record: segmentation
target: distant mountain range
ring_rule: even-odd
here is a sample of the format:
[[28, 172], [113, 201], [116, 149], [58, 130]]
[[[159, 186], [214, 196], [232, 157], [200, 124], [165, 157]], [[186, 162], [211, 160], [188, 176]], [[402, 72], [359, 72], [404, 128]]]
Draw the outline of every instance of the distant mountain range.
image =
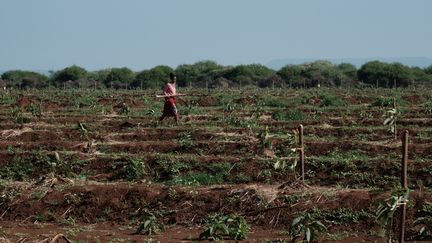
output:
[[371, 58], [325, 58], [321, 59], [305, 58], [294, 58], [276, 59], [272, 60], [265, 65], [270, 68], [277, 70], [288, 64], [299, 64], [316, 61], [317, 60], [326, 60], [330, 61], [335, 64], [346, 63], [350, 63], [354, 65], [359, 69], [363, 64], [367, 62], [376, 60], [388, 63], [398, 62], [411, 67], [417, 66], [416, 67], [424, 68], [432, 65], [432, 58], [422, 57], [403, 57], [389, 58], [373, 57]]

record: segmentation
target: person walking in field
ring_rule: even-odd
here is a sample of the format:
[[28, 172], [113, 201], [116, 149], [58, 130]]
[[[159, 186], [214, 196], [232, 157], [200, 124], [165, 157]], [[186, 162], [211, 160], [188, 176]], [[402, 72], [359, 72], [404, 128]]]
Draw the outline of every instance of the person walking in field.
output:
[[163, 111], [162, 115], [159, 119], [160, 123], [165, 117], [169, 116], [167, 117], [173, 116], [175, 119], [177, 126], [179, 123], [179, 115], [178, 111], [176, 107], [176, 94], [177, 96], [176, 87], [176, 76], [174, 73], [170, 73], [170, 77], [171, 81], [164, 86], [163, 91], [164, 99]]

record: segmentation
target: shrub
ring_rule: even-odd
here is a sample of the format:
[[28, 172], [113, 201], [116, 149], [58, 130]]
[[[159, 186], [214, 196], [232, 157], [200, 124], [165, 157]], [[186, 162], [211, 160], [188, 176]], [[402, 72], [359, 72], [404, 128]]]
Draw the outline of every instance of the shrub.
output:
[[320, 99], [322, 100], [321, 106], [327, 107], [330, 106], [342, 106], [347, 104], [340, 98], [341, 97], [335, 96], [327, 93], [323, 93], [325, 94], [320, 95]]
[[295, 109], [291, 109], [287, 111], [276, 111], [275, 114], [274, 112], [272, 117], [276, 120], [279, 121], [288, 121], [290, 120], [295, 121], [304, 120], [306, 117], [302, 111], [296, 108]]
[[306, 213], [304, 214], [299, 216], [293, 220], [291, 226], [290, 230], [290, 234], [293, 240], [294, 243], [296, 239], [300, 239], [301, 241], [306, 240], [307, 243], [311, 242], [319, 236], [319, 234], [325, 232], [327, 229], [321, 222], [313, 218], [310, 213]]
[[138, 159], [127, 158], [126, 161], [118, 163], [122, 165], [122, 166], [119, 171], [118, 175], [119, 177], [127, 180], [130, 181], [140, 180], [143, 176], [145, 172], [144, 169], [144, 162]]
[[143, 233], [147, 235], [151, 235], [155, 233], [157, 233], [163, 230], [163, 226], [160, 222], [159, 224], [157, 217], [152, 213], [147, 211], [144, 211], [141, 221], [135, 233], [135, 234], [139, 234]]
[[202, 239], [219, 240], [223, 240], [224, 238], [236, 240], [240, 240], [245, 239], [248, 232], [250, 228], [246, 221], [242, 216], [238, 216], [215, 215], [210, 217], [207, 221], [207, 228], [200, 234], [199, 238]]

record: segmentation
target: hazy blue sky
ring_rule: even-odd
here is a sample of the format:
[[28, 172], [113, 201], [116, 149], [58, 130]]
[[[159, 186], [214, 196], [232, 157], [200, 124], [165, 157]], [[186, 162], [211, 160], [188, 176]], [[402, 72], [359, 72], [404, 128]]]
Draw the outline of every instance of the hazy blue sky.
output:
[[110, 67], [128, 67], [137, 71], [150, 68], [160, 64], [168, 65], [174, 68], [179, 64], [192, 63], [201, 60], [213, 60], [224, 65], [259, 63], [264, 64], [275, 58], [304, 58], [389, 57], [432, 57], [432, 0], [233, 0], [32, 0], [0, 0], [0, 70], [21, 69], [59, 69], [75, 64], [93, 70]]

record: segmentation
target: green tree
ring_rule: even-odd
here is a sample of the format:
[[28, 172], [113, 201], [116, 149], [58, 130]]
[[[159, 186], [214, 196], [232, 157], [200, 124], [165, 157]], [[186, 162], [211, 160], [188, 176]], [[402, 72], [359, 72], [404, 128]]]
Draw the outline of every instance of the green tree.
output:
[[2, 74], [1, 78], [6, 81], [6, 85], [10, 87], [25, 88], [40, 88], [44, 87], [48, 85], [48, 77], [39, 73], [29, 71], [15, 70], [11, 70], [13, 71], [8, 71]]
[[428, 66], [428, 67], [424, 69], [424, 72], [427, 74], [432, 75], [432, 65]]
[[64, 86], [66, 82], [76, 83], [80, 80], [86, 79], [87, 73], [87, 72], [84, 68], [74, 65], [72, 66], [71, 66], [56, 72], [53, 76], [53, 80], [54, 84], [58, 87], [60, 87]]
[[349, 79], [353, 80], [357, 80], [357, 69], [353, 64], [347, 63], [342, 63], [338, 65], [337, 64], [337, 69], [338, 69]]
[[332, 86], [336, 85], [338, 86], [342, 84], [342, 80], [344, 80], [345, 76], [338, 68], [329, 61], [323, 60], [319, 60], [314, 62], [303, 64], [304, 69], [303, 76], [309, 80], [311, 86], [315, 86], [316, 82], [325, 86]]
[[105, 83], [104, 83], [111, 71], [111, 69], [103, 69], [99, 70], [91, 72], [88, 73], [87, 78], [90, 86], [94, 87], [96, 84], [96, 87], [101, 87], [101, 85], [105, 86]]
[[137, 88], [137, 87], [148, 88], [159, 88], [163, 87], [164, 84], [169, 81], [170, 75], [170, 73], [174, 71], [173, 70], [172, 68], [168, 66], [161, 65], [153, 68], [149, 70], [145, 70], [138, 73], [135, 78], [131, 86]]
[[384, 87], [388, 88], [392, 87], [397, 86], [407, 87], [411, 82], [414, 78], [413, 71], [408, 67], [399, 63], [394, 63], [390, 64], [377, 61], [372, 61], [367, 63], [366, 63], [358, 70], [357, 74], [359, 79], [366, 83], [377, 85], [380, 87]]
[[239, 65], [234, 67], [230, 67], [223, 70], [219, 72], [220, 77], [230, 80], [237, 84], [241, 86], [248, 85], [257, 85], [259, 81], [266, 79], [270, 77], [275, 74], [275, 71], [267, 67], [260, 64], [250, 64], [248, 65]]
[[188, 86], [192, 86], [205, 87], [214, 79], [214, 73], [219, 70], [223, 68], [222, 66], [213, 61], [200, 61], [190, 65], [186, 64], [178, 66], [175, 71], [177, 78], [178, 85], [182, 87]]
[[108, 87], [122, 88], [126, 88], [131, 84], [135, 77], [135, 73], [131, 70], [128, 68], [124, 67], [122, 68], [112, 68], [105, 78], [104, 81], [105, 85]]
[[413, 81], [415, 77], [414, 78], [413, 72], [411, 68], [400, 63], [391, 63], [393, 64], [389, 64], [388, 69], [389, 67], [388, 75], [389, 83], [389, 87], [394, 87], [395, 84], [396, 86], [397, 87], [407, 87]]
[[380, 87], [386, 87], [389, 81], [388, 82], [387, 75], [387, 64], [379, 61], [371, 61], [362, 65], [360, 69], [358, 70], [357, 75], [359, 79], [365, 83], [379, 86]]
[[292, 86], [294, 85], [292, 84], [298, 84], [303, 83], [304, 79], [303, 75], [304, 69], [302, 66], [296, 65], [287, 65], [283, 67], [276, 73], [284, 80], [284, 81], [287, 85]]

